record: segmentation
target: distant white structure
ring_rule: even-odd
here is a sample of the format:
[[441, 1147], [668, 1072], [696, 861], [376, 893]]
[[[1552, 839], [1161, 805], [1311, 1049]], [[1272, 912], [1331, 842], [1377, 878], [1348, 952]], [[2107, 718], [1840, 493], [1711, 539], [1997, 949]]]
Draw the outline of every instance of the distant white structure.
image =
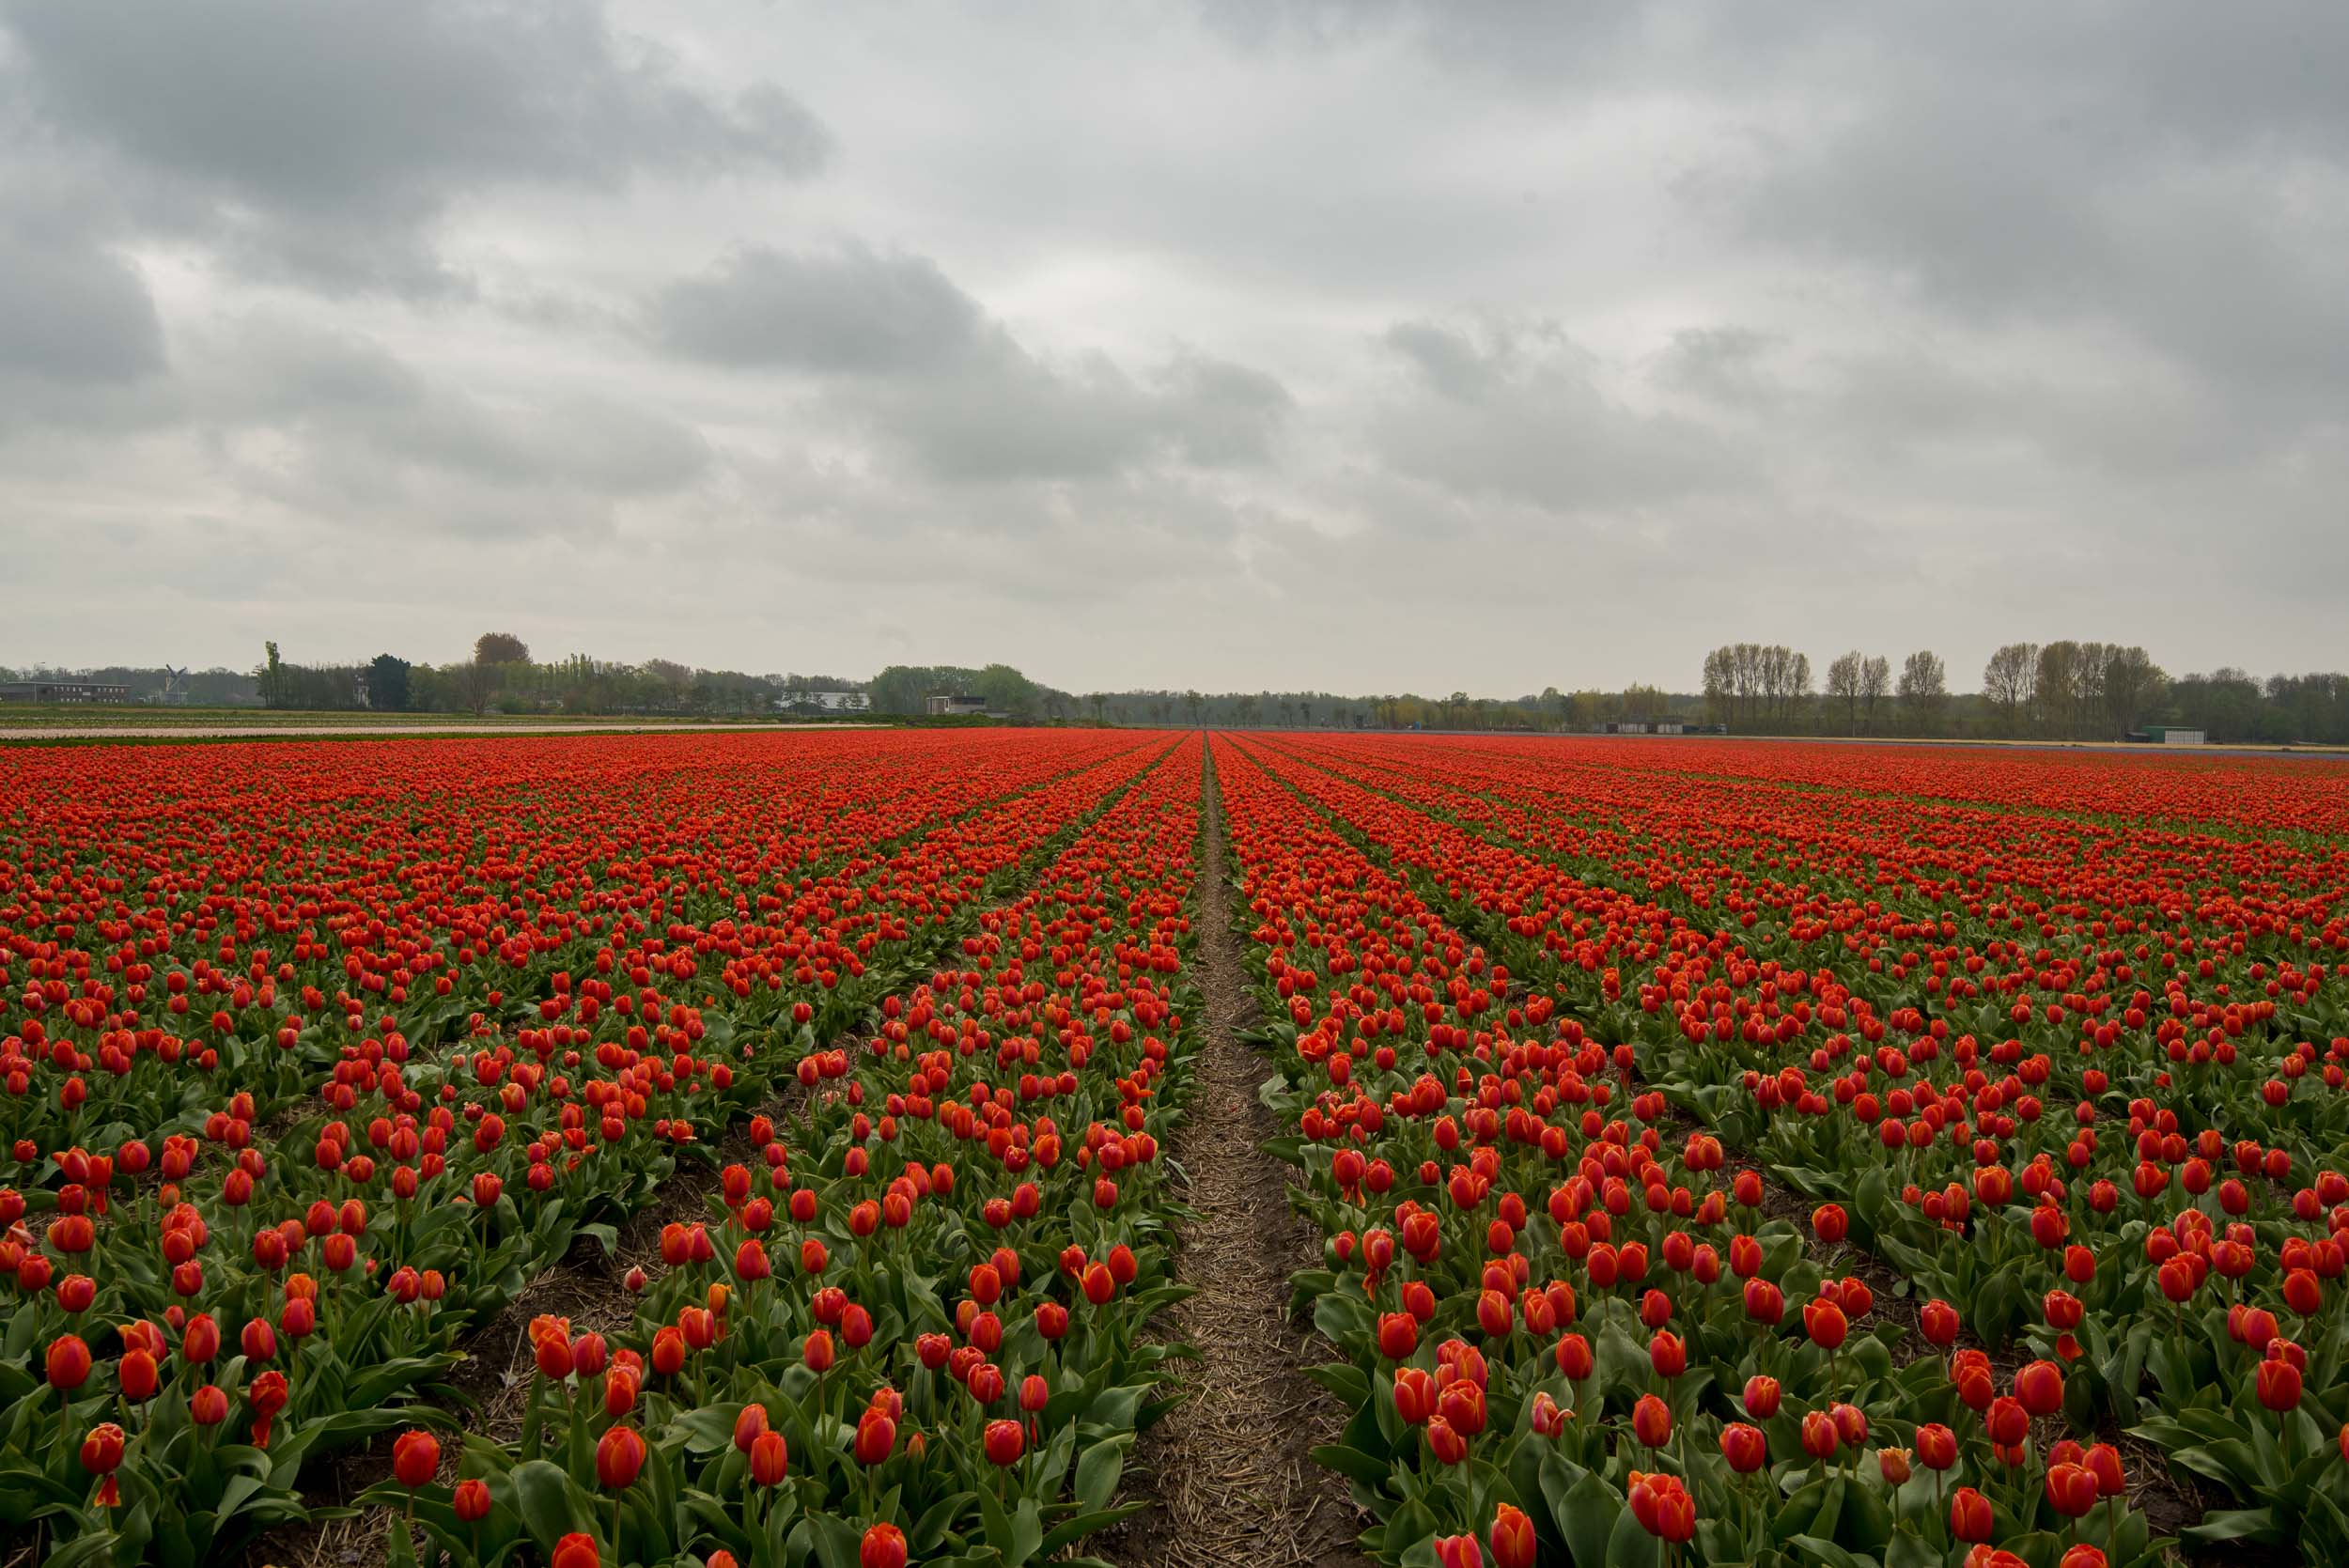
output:
[[803, 690], [785, 692], [778, 700], [778, 706], [786, 708], [801, 708], [830, 712], [869, 712], [870, 703], [868, 695], [863, 691]]

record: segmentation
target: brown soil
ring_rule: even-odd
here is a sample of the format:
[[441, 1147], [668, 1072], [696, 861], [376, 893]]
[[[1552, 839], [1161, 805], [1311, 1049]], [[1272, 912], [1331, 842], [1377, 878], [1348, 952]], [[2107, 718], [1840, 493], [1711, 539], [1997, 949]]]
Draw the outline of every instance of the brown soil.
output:
[[1238, 1036], [1253, 1011], [1231, 920], [1231, 893], [1221, 802], [1209, 756], [1194, 930], [1200, 933], [1198, 976], [1206, 1002], [1205, 1043], [1196, 1062], [1192, 1113], [1175, 1140], [1174, 1157], [1189, 1180], [1183, 1197], [1195, 1215], [1182, 1229], [1176, 1276], [1198, 1291], [1167, 1313], [1166, 1335], [1200, 1351], [1181, 1380], [1182, 1403], [1144, 1436], [1129, 1478], [1131, 1494], [1151, 1505], [1098, 1550], [1120, 1565], [1218, 1568], [1243, 1560], [1255, 1568], [1353, 1568], [1369, 1562], [1353, 1543], [1366, 1521], [1350, 1502], [1344, 1479], [1312, 1462], [1310, 1448], [1337, 1438], [1348, 1413], [1299, 1369], [1335, 1357], [1333, 1348], [1288, 1313], [1290, 1274], [1319, 1260], [1320, 1237], [1286, 1201], [1290, 1168], [1260, 1146], [1282, 1130], [1256, 1094], [1267, 1066]]

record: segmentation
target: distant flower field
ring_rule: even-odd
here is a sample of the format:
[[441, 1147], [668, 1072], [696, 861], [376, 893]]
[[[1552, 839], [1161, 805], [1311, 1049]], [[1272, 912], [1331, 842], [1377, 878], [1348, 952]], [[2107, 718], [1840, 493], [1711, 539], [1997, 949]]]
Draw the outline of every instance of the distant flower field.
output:
[[[872, 731], [12, 749], [0, 753], [0, 1531], [45, 1562], [199, 1564], [344, 1512], [377, 1520], [385, 1556], [468, 1564], [1014, 1565], [1092, 1551], [1152, 1560], [1143, 1436], [1192, 1382], [1164, 1311], [1205, 1282], [1185, 1269], [1182, 1137], [1208, 1030], [1196, 976], [1209, 943], [1236, 954], [1256, 1006], [1249, 1042], [1295, 1183], [1255, 1200], [1306, 1215], [1324, 1240], [1291, 1281], [1340, 1416], [1314, 1453], [1376, 1560], [1401, 1564], [2134, 1564], [2232, 1541], [2349, 1562], [2349, 1401], [2341, 1228], [2349, 1224], [2349, 770], [2330, 763], [1652, 740], [1065, 731]], [[468, 1366], [509, 1320], [521, 1366], [506, 1404]], [[1206, 871], [1228, 858], [1234, 924], [1197, 922]], [[537, 1310], [549, 1280], [577, 1277], [580, 1307]]]

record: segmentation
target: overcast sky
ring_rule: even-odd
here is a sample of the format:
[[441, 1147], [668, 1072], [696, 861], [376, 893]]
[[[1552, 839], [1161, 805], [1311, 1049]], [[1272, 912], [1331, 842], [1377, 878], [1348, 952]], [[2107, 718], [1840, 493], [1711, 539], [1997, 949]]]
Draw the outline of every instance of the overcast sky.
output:
[[2168, 669], [2349, 667], [2349, 6], [2308, 4], [1558, 6], [1530, 3], [912, 4], [0, 0], [0, 662], [253, 664], [269, 636], [294, 660], [455, 660], [492, 627], [556, 654], [864, 675], [885, 662], [1011, 662], [1055, 685], [1516, 691], [1643, 680], [1691, 690], [1704, 648], [1737, 638], [1890, 654], [1932, 645], [1968, 690], [1997, 642], [2069, 635], [2144, 644]]

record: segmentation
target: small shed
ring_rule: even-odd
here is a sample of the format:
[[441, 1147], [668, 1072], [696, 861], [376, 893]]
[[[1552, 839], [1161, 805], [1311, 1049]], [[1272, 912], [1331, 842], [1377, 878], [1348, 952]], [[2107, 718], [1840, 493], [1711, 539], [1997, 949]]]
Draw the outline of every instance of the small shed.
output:
[[2148, 725], [2144, 732], [2147, 740], [2150, 744], [2170, 746], [2199, 746], [2206, 743], [2206, 734], [2201, 728], [2166, 725]]

